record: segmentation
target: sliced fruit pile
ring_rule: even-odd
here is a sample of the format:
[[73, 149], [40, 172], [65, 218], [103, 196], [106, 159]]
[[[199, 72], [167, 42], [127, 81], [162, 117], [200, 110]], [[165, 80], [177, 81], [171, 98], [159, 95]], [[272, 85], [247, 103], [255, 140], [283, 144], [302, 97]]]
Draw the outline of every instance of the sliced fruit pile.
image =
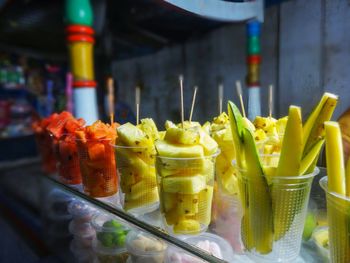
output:
[[237, 179], [234, 166], [233, 167], [232, 163], [235, 158], [235, 151], [234, 153], [232, 134], [228, 115], [226, 113], [222, 113], [222, 114], [215, 118], [210, 126], [210, 132], [211, 136], [217, 143], [220, 149], [220, 153], [217, 157], [216, 162], [216, 179], [219, 186], [219, 190], [231, 195], [238, 193], [238, 188]]
[[111, 248], [124, 248], [126, 244], [126, 237], [129, 231], [128, 229], [127, 229], [121, 224], [116, 220], [112, 219], [112, 220], [107, 221], [103, 224], [102, 229], [102, 230], [97, 232], [97, 239], [104, 247]]
[[80, 166], [83, 180], [84, 192], [93, 197], [104, 197], [114, 195], [118, 190], [117, 171], [115, 162], [114, 151], [111, 145], [115, 144], [117, 135], [116, 130], [119, 124], [113, 123], [112, 125], [106, 124], [100, 121], [97, 121], [90, 126], [76, 130], [75, 133], [76, 142], [78, 147]]
[[49, 117], [38, 120], [32, 123], [32, 128], [35, 134], [36, 142], [38, 149], [42, 159], [43, 170], [48, 173], [52, 173], [56, 172], [56, 164], [57, 162], [53, 147], [49, 147], [52, 143], [52, 139], [50, 135], [46, 129], [52, 120], [58, 116], [59, 115], [55, 113], [49, 116]]
[[46, 129], [52, 136], [52, 140], [53, 146], [59, 162], [59, 172], [61, 180], [65, 183], [70, 184], [79, 184], [82, 182], [77, 151], [74, 134], [76, 130], [84, 125], [85, 121], [82, 119], [75, 119], [71, 113], [64, 111], [52, 118]]
[[[244, 174], [244, 179], [240, 181], [239, 186], [241, 200], [243, 208], [242, 231], [242, 237], [245, 247], [250, 250], [253, 249], [262, 254], [271, 253], [273, 240], [278, 240], [285, 236], [289, 229], [293, 221], [293, 216], [286, 216], [288, 208], [280, 207], [282, 204], [280, 194], [273, 194], [272, 187], [272, 179], [276, 176], [280, 177], [287, 176], [297, 176], [312, 172], [315, 168], [320, 151], [324, 142], [324, 122], [330, 119], [332, 115], [338, 100], [337, 96], [326, 92], [317, 106], [310, 115], [304, 125], [302, 124], [301, 109], [295, 106], [290, 106], [288, 118], [283, 136], [280, 154], [276, 162], [265, 166], [260, 157], [254, 137], [254, 132], [245, 122], [238, 108], [231, 102], [229, 102], [228, 109], [237, 162], [238, 166], [241, 170], [241, 174]], [[293, 190], [287, 193], [283, 193], [283, 198], [287, 200], [293, 198]], [[301, 200], [307, 200], [309, 192], [305, 190], [305, 196], [300, 196]], [[292, 212], [298, 215], [298, 210]]]
[[153, 120], [151, 119], [142, 119], [140, 124], [136, 126], [130, 123], [123, 124], [117, 129], [118, 137], [118, 141], [116, 149], [116, 154], [118, 169], [120, 173], [121, 187], [122, 191], [125, 195], [124, 209], [127, 210], [143, 207], [159, 201], [159, 196], [157, 186], [156, 175], [154, 166], [156, 153], [154, 144], [154, 140], [159, 138], [158, 130]]
[[155, 143], [158, 156], [156, 161], [157, 175], [159, 186], [159, 190], [161, 197], [161, 210], [165, 218], [166, 224], [173, 228], [173, 232], [179, 234], [195, 234], [201, 231], [202, 228], [209, 225], [211, 218], [211, 210], [213, 193], [215, 156], [218, 150], [218, 144], [202, 129], [198, 123], [192, 122], [176, 125], [167, 120], [165, 136], [163, 140], [157, 140]]

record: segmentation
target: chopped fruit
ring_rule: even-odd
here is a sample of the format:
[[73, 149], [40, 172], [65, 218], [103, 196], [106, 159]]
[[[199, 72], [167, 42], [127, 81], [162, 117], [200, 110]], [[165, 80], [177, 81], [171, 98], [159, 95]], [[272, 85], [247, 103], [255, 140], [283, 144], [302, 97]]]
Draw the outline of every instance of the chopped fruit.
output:
[[198, 144], [200, 139], [200, 135], [198, 129], [190, 128], [192, 129], [183, 129], [176, 127], [172, 127], [174, 128], [169, 128], [166, 132], [164, 139], [165, 140], [169, 142], [176, 143], [174, 144], [193, 145]]
[[194, 176], [170, 176], [163, 179], [162, 182], [163, 191], [169, 193], [194, 194], [198, 193], [206, 187], [206, 179], [204, 176], [200, 175], [196, 175]]
[[175, 224], [173, 229], [175, 233], [188, 233], [195, 234], [200, 232], [200, 224], [197, 220], [189, 219], [181, 219]]
[[152, 119], [142, 119], [139, 125], [135, 126], [129, 123], [120, 126], [117, 130], [119, 140], [116, 146], [116, 157], [120, 174], [121, 185], [125, 200], [124, 209], [127, 211], [132, 209], [136, 211], [137, 209], [148, 206], [159, 201], [155, 169], [155, 158], [156, 152], [154, 144], [154, 140], [159, 139], [160, 136], [157, 127]]
[[159, 140], [155, 142], [156, 149], [158, 153], [158, 155], [163, 157], [178, 158], [204, 157], [202, 156], [204, 156], [203, 146], [202, 148], [200, 145], [195, 145], [185, 146], [172, 144], [168, 142]]

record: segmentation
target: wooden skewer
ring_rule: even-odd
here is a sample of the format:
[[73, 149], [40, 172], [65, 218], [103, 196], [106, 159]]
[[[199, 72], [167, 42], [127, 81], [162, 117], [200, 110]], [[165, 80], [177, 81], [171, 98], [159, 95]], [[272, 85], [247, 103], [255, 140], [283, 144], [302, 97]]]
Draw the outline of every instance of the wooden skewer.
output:
[[236, 81], [236, 88], [240, 101], [243, 117], [246, 118], [245, 108], [244, 105], [242, 93], [242, 89], [240, 81]]
[[183, 75], [180, 75], [179, 78], [180, 87], [181, 105], [181, 118], [182, 128], [184, 128], [184, 103], [183, 88]]
[[139, 119], [140, 113], [139, 115], [140, 101], [140, 93], [141, 91], [139, 86], [137, 86], [135, 92], [135, 96], [136, 112], [136, 125], [140, 124], [139, 123]]
[[271, 119], [273, 112], [273, 87], [272, 83], [269, 87], [269, 116]]
[[190, 110], [189, 122], [191, 123], [193, 113], [195, 101], [196, 100], [196, 96], [198, 87], [196, 85], [194, 88], [194, 92], [192, 100], [191, 111]]
[[219, 114], [223, 113], [222, 112], [223, 102], [223, 84], [219, 84], [218, 89], [218, 93], [219, 109]]
[[114, 122], [114, 83], [113, 78], [109, 77], [107, 81], [108, 95], [108, 105], [110, 120], [111, 126]]

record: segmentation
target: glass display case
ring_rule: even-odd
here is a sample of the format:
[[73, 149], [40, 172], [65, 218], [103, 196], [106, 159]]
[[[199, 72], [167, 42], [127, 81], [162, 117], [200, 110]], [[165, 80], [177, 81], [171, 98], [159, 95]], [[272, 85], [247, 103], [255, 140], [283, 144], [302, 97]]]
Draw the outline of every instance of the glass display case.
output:
[[[180, 236], [169, 235], [163, 230], [161, 216], [159, 210], [140, 216], [131, 214], [123, 211], [119, 204], [111, 200], [92, 198], [84, 194], [79, 188], [71, 187], [61, 183], [54, 177], [50, 177], [40, 174], [37, 179], [40, 183], [40, 196], [45, 239], [50, 248], [65, 262], [157, 262], [178, 262], [253, 262], [244, 255], [244, 250], [240, 243], [240, 234], [239, 203], [221, 196], [214, 197], [212, 222], [207, 231], [198, 235]], [[303, 241], [301, 252], [297, 262], [327, 262], [327, 251], [318, 246], [313, 237], [307, 241]], [[325, 207], [324, 194], [318, 184], [319, 179], [325, 174], [325, 170], [321, 168], [321, 172], [314, 181], [309, 208], [309, 213], [316, 217], [322, 217]], [[314, 223], [306, 223], [306, 227], [315, 228]]]

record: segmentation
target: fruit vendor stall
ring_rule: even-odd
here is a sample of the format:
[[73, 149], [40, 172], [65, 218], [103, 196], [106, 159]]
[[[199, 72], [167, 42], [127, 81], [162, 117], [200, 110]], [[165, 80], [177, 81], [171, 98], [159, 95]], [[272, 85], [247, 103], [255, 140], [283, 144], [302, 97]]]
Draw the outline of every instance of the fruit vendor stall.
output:
[[[71, 0], [57, 1], [30, 0], [0, 2], [0, 67], [0, 122], [2, 135], [11, 135], [13, 140], [2, 144], [0, 154], [0, 230], [5, 238], [0, 240], [0, 262], [40, 262], [133, 263], [269, 262], [350, 263], [350, 224], [349, 93], [346, 88], [350, 80], [343, 70], [350, 59], [350, 53], [339, 35], [344, 33], [350, 7], [342, 1], [233, 1], [212, 0], [116, 1]], [[31, 145], [25, 142], [26, 136], [31, 136]]]

